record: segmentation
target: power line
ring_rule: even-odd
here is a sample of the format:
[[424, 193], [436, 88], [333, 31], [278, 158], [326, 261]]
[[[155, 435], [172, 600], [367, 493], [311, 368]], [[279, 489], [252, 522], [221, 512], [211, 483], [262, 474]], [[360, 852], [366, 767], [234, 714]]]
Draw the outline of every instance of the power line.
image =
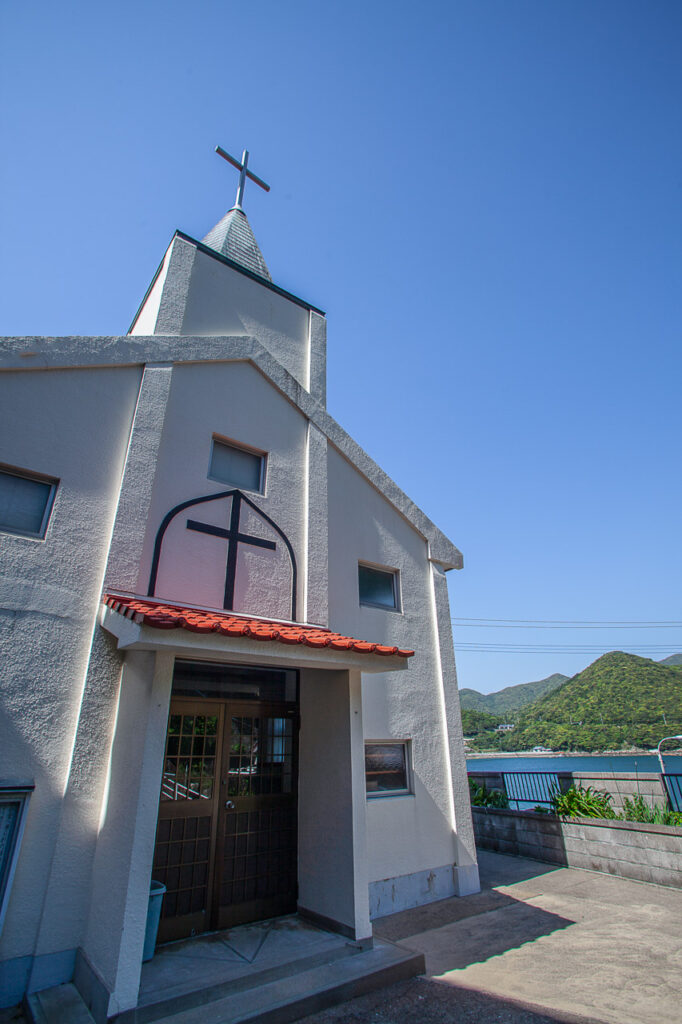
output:
[[614, 625], [594, 626], [543, 626], [539, 624], [523, 626], [513, 626], [508, 623], [465, 623], [453, 617], [453, 623], [458, 629], [501, 630], [678, 630], [682, 627], [682, 623], [643, 624], [639, 626], [618, 626]]
[[453, 617], [451, 621], [460, 626], [471, 626], [505, 628], [513, 628], [519, 626], [526, 628], [667, 628], [682, 627], [682, 621], [670, 620], [657, 621], [653, 620], [616, 620], [612, 621], [588, 620], [539, 620], [493, 619]]
[[[527, 644], [510, 642], [490, 642], [462, 641], [456, 646], [469, 647], [480, 647], [487, 648], [506, 647], [524, 649], [561, 649], [572, 650], [577, 648], [587, 650], [603, 650], [605, 645], [585, 644], [566, 644], [552, 643], [548, 644], [534, 643]], [[656, 651], [672, 649], [673, 645], [667, 644], [648, 644], [644, 645], [635, 645], [639, 649], [643, 649]]]
[[[455, 651], [462, 653], [530, 654], [553, 654], [557, 655], [574, 654], [602, 654], [607, 653], [604, 647], [589, 648], [573, 647], [553, 647], [549, 645], [541, 647], [511, 647], [488, 645], [477, 645], [455, 644]], [[675, 647], [654, 648], [646, 647], [638, 647], [638, 652], [643, 656], [657, 654], [663, 656], [678, 653]]]
[[[545, 644], [539, 643], [527, 643], [529, 644], [502, 641], [498, 642], [470, 641], [455, 641], [455, 646], [469, 648], [478, 647], [486, 649], [491, 648], [534, 649], [541, 649], [586, 650], [604, 650], [605, 645], [589, 644], [549, 643]], [[662, 651], [667, 650], [673, 650], [674, 645], [668, 644], [646, 644], [640, 645], [636, 644], [638, 650]]]

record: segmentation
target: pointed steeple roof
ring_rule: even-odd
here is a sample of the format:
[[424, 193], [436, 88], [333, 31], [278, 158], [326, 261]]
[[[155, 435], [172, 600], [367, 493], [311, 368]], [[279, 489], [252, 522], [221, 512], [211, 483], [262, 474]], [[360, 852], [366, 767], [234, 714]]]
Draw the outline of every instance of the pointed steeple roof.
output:
[[268, 281], [273, 281], [243, 209], [238, 205], [230, 209], [222, 219], [202, 240], [205, 245]]

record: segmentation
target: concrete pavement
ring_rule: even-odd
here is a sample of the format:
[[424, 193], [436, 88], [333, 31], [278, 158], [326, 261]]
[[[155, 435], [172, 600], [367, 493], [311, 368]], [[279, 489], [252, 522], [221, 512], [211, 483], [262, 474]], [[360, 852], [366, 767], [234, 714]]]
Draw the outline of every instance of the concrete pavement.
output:
[[[480, 851], [482, 892], [466, 898], [445, 900], [378, 920], [375, 925], [376, 934], [426, 956], [427, 976], [402, 982], [306, 1018], [302, 1024], [682, 1024], [682, 891], [572, 868], [556, 868], [548, 864]], [[0, 1011], [0, 1024], [24, 1024], [23, 1019], [12, 1010]], [[208, 1012], [204, 1024], [212, 1024]]]
[[375, 933], [426, 955], [427, 978], [398, 985], [306, 1019], [306, 1024], [347, 1024], [370, 1021], [374, 1024], [474, 1024], [538, 1024], [579, 1021], [601, 1024], [682, 1024], [682, 891], [577, 869], [559, 868], [538, 862], [479, 851], [483, 892], [471, 897], [446, 900], [375, 921]]

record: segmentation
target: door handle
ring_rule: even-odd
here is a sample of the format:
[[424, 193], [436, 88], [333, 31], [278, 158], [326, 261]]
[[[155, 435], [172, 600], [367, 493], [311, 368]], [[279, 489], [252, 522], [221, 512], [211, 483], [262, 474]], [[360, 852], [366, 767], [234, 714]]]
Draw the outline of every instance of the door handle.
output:
[[228, 799], [225, 803], [225, 809], [232, 810], [233, 810], [235, 806], [233, 801]]

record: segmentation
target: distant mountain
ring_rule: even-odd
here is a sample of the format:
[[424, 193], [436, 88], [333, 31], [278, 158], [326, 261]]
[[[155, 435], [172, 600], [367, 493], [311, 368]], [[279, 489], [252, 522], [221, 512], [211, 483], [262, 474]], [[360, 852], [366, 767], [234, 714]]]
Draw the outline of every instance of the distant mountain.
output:
[[588, 751], [634, 747], [649, 749], [656, 745], [663, 735], [682, 733], [682, 673], [675, 667], [621, 652], [612, 652], [602, 656], [581, 672], [528, 707], [517, 718], [516, 728], [508, 734], [495, 735], [494, 744], [498, 750], [527, 750], [539, 744], [555, 750], [584, 750]]
[[569, 677], [558, 672], [542, 680], [509, 686], [497, 692], [485, 695], [474, 690], [465, 688], [459, 691], [461, 710], [473, 710], [503, 717], [513, 712], [519, 711], [558, 687], [567, 681]]
[[677, 653], [659, 661], [658, 664], [669, 666], [682, 666], [682, 653]]

